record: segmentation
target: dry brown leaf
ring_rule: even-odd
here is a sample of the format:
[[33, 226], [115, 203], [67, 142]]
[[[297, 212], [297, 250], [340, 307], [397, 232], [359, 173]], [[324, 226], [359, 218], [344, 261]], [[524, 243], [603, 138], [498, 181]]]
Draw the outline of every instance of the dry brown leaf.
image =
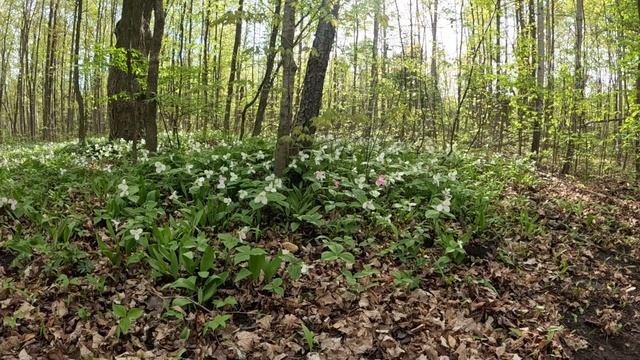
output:
[[269, 330], [273, 321], [274, 317], [273, 315], [266, 315], [261, 318], [262, 319], [257, 320], [257, 323], [260, 328], [266, 331], [267, 330]]
[[288, 251], [293, 254], [297, 253], [299, 251], [299, 247], [297, 245], [286, 241], [282, 243], [282, 248]]
[[25, 349], [22, 349], [18, 355], [18, 359], [21, 360], [32, 360], [32, 358], [27, 352]]
[[260, 336], [259, 336], [253, 332], [245, 331], [240, 331], [235, 336], [237, 341], [236, 343], [240, 349], [246, 352], [250, 352], [260, 340]]

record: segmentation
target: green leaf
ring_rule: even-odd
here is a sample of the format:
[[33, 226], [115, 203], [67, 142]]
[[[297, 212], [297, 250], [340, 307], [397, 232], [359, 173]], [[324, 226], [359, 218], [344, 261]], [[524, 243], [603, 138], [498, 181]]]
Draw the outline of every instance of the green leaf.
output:
[[206, 335], [208, 332], [212, 332], [218, 329], [219, 328], [223, 328], [226, 326], [226, 322], [231, 318], [231, 315], [217, 315], [214, 319], [207, 322], [204, 325], [203, 333]]
[[175, 306], [182, 307], [188, 305], [192, 303], [192, 300], [187, 298], [181, 297], [177, 297], [179, 298], [175, 298], [172, 302], [172, 305]]
[[128, 332], [131, 325], [131, 320], [125, 317], [123, 317], [119, 322], [119, 329], [122, 333], [126, 334]]
[[263, 269], [265, 262], [265, 255], [251, 255], [249, 259], [248, 266], [248, 268], [252, 275], [252, 279], [255, 281], [258, 281], [260, 276], [261, 270]]
[[192, 276], [188, 278], [180, 278], [175, 281], [173, 283], [166, 285], [173, 288], [183, 288], [195, 293], [197, 289], [196, 286], [196, 276]]
[[228, 305], [230, 306], [237, 305], [237, 302], [235, 298], [236, 297], [230, 296], [222, 300], [214, 300], [214, 304], [216, 308], [221, 308]]
[[240, 242], [240, 241], [235, 235], [228, 233], [222, 233], [217, 235], [220, 240], [224, 245], [227, 250], [230, 250], [236, 247]]
[[142, 309], [138, 308], [133, 308], [131, 309], [130, 309], [127, 315], [127, 318], [131, 320], [135, 320], [139, 318], [144, 315], [144, 311]]
[[201, 259], [200, 264], [199, 270], [202, 271], [208, 271], [208, 270], [213, 268], [214, 263], [215, 255], [213, 247], [209, 246], [208, 246], [204, 252]]
[[234, 280], [235, 283], [238, 283], [246, 278], [250, 277], [252, 274], [250, 270], [246, 268], [242, 268], [236, 275], [235, 279]]
[[275, 275], [279, 269], [282, 262], [283, 261], [281, 256], [274, 256], [274, 258], [270, 261], [265, 261], [264, 266], [263, 264], [263, 269], [265, 280], [270, 281]]
[[312, 331], [303, 323], [302, 326], [303, 332], [303, 336], [307, 344], [309, 352], [310, 351], [312, 351], [315, 343], [316, 341], [314, 332]]
[[127, 315], [127, 310], [125, 306], [118, 304], [114, 304], [116, 303], [112, 304], [112, 310], [113, 312], [116, 316], [117, 317], [121, 319], [126, 317]]

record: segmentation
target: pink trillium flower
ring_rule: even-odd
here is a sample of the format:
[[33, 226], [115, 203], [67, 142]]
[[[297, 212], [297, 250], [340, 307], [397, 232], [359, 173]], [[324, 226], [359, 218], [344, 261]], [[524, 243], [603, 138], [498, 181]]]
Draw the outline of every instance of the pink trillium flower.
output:
[[386, 181], [384, 175], [380, 175], [377, 179], [375, 183], [377, 186], [381, 187], [386, 185]]

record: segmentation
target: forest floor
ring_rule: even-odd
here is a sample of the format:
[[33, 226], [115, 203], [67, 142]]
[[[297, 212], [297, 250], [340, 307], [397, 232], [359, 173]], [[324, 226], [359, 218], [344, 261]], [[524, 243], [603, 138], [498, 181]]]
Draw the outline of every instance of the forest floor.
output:
[[[511, 186], [502, 193], [501, 211], [519, 218], [514, 235], [483, 242], [472, 240], [465, 248], [468, 256], [463, 264], [453, 266], [442, 276], [427, 269], [420, 275], [421, 285], [413, 290], [394, 286], [391, 275], [400, 264], [371, 252], [358, 254], [354, 268], [368, 263], [381, 271], [374, 286], [355, 290], [344, 285], [338, 265], [320, 260], [323, 247], [310, 243], [289, 249], [309, 265], [308, 273], [288, 287], [284, 297], [269, 296], [250, 287], [222, 290], [222, 294], [234, 296], [240, 306], [226, 313], [231, 316], [229, 323], [214, 336], [202, 336], [201, 326], [213, 311], [200, 306], [184, 312], [184, 319], [162, 316], [172, 292], [154, 283], [144, 268], [118, 269], [98, 254], [96, 240], [88, 236], [80, 246], [91, 256], [96, 265], [93, 273], [107, 279], [101, 291], [70, 281], [54, 281], [43, 273], [48, 258], [36, 258], [21, 272], [10, 266], [14, 254], [0, 248], [0, 278], [5, 279], [0, 292], [0, 318], [5, 318], [0, 337], [0, 356], [4, 359], [58, 359], [73, 358], [162, 359], [166, 358], [265, 359], [528, 359], [551, 358], [595, 359], [638, 359], [640, 347], [640, 196], [624, 183], [610, 180], [584, 185], [577, 181], [542, 174], [534, 186]], [[106, 315], [114, 300], [144, 309], [144, 316], [133, 323], [128, 333], [117, 335], [118, 320]], [[283, 246], [276, 233], [265, 238], [263, 246], [269, 250]], [[300, 328], [303, 323], [315, 334], [310, 352]], [[90, 209], [92, 204], [80, 203], [73, 206]], [[527, 216], [517, 216], [528, 208]]]

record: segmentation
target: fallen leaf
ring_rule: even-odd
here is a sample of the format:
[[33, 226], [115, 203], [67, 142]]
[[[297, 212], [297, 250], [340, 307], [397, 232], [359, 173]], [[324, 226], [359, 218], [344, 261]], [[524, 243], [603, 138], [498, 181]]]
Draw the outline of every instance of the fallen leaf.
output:
[[251, 351], [260, 340], [260, 336], [252, 332], [246, 331], [240, 331], [235, 336], [237, 341], [236, 343], [240, 349], [246, 352]]

